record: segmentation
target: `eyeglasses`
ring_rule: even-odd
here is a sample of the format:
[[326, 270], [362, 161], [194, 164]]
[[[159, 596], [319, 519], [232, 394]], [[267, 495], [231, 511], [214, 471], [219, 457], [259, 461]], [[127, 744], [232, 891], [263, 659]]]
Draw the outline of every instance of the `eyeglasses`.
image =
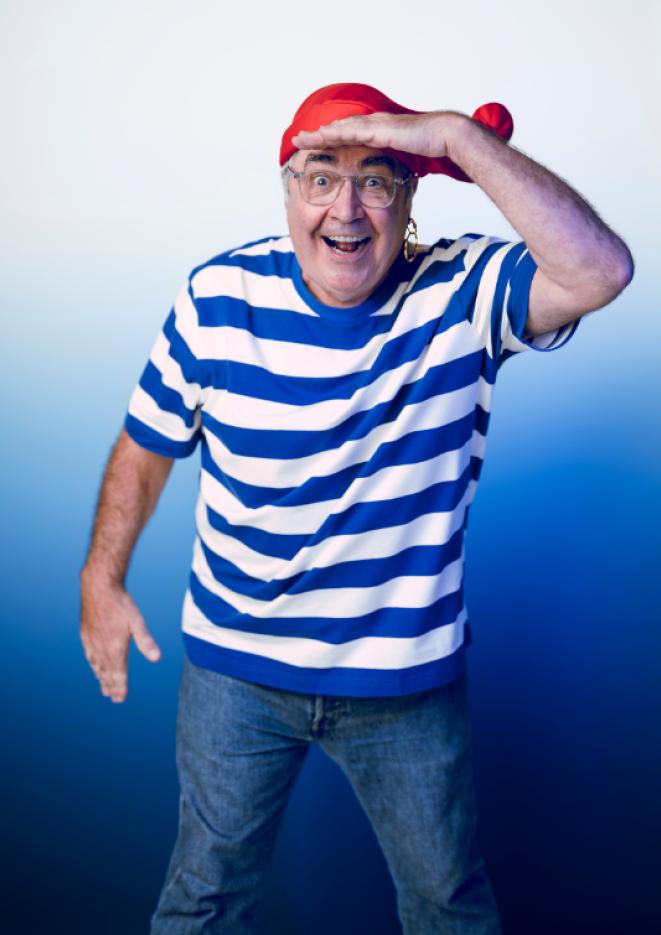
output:
[[386, 173], [364, 173], [356, 175], [342, 175], [326, 170], [312, 170], [297, 172], [287, 166], [288, 171], [297, 181], [302, 198], [308, 203], [316, 206], [331, 205], [337, 198], [345, 180], [349, 180], [353, 184], [360, 202], [365, 207], [385, 208], [391, 205], [400, 186], [404, 185], [412, 178], [411, 174], [402, 179]]

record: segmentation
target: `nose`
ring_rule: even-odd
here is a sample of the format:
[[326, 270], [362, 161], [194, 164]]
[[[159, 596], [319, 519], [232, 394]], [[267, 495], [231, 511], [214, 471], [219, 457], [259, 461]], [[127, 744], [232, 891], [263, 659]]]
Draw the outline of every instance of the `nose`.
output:
[[350, 178], [344, 178], [337, 197], [335, 201], [331, 206], [331, 210], [332, 216], [343, 223], [347, 223], [364, 217], [365, 213], [364, 209], [358, 198], [355, 186]]

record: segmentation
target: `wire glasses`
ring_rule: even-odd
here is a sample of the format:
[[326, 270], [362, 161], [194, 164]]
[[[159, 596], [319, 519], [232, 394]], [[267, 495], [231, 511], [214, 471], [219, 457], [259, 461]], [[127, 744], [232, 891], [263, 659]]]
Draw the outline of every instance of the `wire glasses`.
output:
[[374, 172], [355, 175], [342, 175], [326, 170], [312, 170], [297, 172], [287, 166], [288, 171], [297, 181], [302, 198], [311, 205], [320, 206], [332, 204], [337, 198], [344, 182], [348, 180], [353, 184], [359, 200], [364, 207], [385, 208], [391, 205], [400, 186], [405, 185], [412, 176], [408, 175], [404, 179], [400, 179], [387, 172]]

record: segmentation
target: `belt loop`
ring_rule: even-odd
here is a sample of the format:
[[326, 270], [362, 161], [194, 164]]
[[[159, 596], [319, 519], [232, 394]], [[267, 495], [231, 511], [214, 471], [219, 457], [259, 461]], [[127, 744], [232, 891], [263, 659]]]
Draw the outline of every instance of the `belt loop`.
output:
[[314, 734], [320, 733], [324, 715], [324, 697], [320, 695], [315, 695], [314, 714], [311, 728], [311, 732]]

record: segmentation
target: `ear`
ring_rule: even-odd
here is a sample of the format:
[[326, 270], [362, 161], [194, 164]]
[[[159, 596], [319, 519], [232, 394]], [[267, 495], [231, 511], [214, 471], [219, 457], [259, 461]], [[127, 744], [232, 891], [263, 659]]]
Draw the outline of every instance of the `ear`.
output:
[[411, 207], [413, 198], [416, 193], [418, 185], [419, 180], [417, 176], [411, 178], [408, 184], [408, 200], [409, 210]]

